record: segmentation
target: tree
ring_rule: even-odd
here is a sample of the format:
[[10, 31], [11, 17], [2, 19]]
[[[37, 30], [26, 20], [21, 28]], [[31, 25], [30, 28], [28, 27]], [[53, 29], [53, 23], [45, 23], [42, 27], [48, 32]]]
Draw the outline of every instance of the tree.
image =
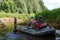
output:
[[43, 4], [42, 0], [0, 0], [0, 12], [2, 10], [6, 12], [10, 12], [15, 13], [13, 12], [24, 13], [33, 13], [38, 14], [36, 13], [43, 12], [41, 11], [48, 9], [44, 6], [44, 2]]

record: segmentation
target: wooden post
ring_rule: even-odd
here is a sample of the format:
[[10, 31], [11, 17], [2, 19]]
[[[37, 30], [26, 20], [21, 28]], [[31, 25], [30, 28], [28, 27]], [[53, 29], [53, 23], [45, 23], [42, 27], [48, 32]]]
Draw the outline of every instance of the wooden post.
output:
[[18, 18], [14, 17], [14, 31], [17, 30], [17, 19]]

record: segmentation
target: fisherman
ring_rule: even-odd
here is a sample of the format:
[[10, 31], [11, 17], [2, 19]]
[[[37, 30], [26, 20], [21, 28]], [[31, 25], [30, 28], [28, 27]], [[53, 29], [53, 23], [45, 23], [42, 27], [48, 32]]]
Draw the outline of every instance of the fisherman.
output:
[[30, 17], [32, 18], [30, 19], [28, 24], [29, 28], [31, 28], [35, 27], [36, 23], [36, 21], [34, 17]]
[[42, 17], [43, 16], [39, 16], [37, 20], [37, 25], [38, 29], [40, 29], [46, 27], [47, 24], [43, 22]]

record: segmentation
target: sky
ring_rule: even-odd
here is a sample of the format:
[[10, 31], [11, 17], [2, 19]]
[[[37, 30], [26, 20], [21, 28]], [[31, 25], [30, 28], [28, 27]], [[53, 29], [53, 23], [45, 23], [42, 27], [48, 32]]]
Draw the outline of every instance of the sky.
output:
[[60, 0], [43, 0], [45, 6], [50, 10], [58, 8], [60, 8]]

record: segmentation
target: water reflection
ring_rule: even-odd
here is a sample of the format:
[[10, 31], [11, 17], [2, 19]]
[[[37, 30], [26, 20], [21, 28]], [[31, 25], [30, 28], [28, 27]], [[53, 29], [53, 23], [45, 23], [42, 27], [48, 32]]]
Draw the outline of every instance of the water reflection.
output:
[[29, 40], [55, 40], [55, 37], [32, 37], [34, 38], [29, 38]]
[[[56, 40], [55, 37], [56, 36], [44, 37], [38, 37], [29, 35], [21, 34], [20, 35], [20, 39], [17, 39], [18, 40]], [[0, 40], [10, 40], [12, 39], [10, 38], [6, 37], [8, 38], [1, 36], [0, 35]], [[16, 40], [14, 39], [12, 38], [14, 40]]]
[[56, 38], [57, 37], [53, 36], [48, 37], [50, 36], [46, 37], [39, 37], [28, 35], [23, 34], [22, 38], [26, 38], [23, 40], [27, 39], [25, 40], [56, 40]]
[[[54, 36], [56, 35], [53, 35], [49, 37], [50, 36], [46, 37], [38, 37], [25, 34], [20, 33], [20, 39], [17, 40], [60, 40], [60, 35], [56, 34], [57, 37]], [[0, 35], [0, 40], [11, 40], [11, 39], [5, 36]]]

